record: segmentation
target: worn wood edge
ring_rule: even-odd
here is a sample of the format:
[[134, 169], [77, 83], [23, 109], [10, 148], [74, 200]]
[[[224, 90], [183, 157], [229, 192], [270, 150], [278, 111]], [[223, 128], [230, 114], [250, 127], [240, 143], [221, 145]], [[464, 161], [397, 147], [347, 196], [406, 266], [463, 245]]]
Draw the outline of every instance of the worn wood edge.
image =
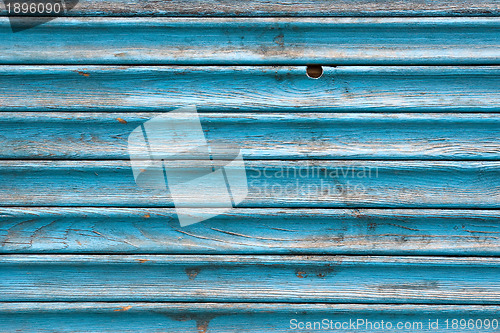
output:
[[88, 266], [103, 267], [110, 265], [119, 265], [124, 264], [132, 266], [157, 267], [164, 266], [166, 267], [200, 265], [209, 267], [214, 264], [223, 265], [229, 267], [237, 267], [258, 266], [282, 269], [288, 265], [297, 265], [301, 266], [334, 264], [339, 266], [352, 267], [360, 264], [370, 268], [374, 265], [394, 265], [394, 267], [427, 267], [431, 266], [442, 267], [467, 267], [472, 270], [478, 267], [500, 269], [500, 257], [466, 257], [444, 256], [380, 256], [362, 255], [358, 256], [340, 255], [227, 255], [205, 254], [194, 255], [182, 254], [58, 254], [5, 254], [0, 257], [0, 263], [5, 266], [9, 265], [18, 266], [23, 269], [25, 265], [34, 265], [39, 267], [50, 266], [70, 266], [74, 264], [80, 264]]
[[[242, 302], [294, 302], [355, 303], [442, 304], [497, 305], [500, 288], [497, 282], [500, 269], [500, 258], [405, 257], [345, 256], [244, 256], [178, 255], [174, 256], [158, 255], [1, 255], [0, 260], [2, 283], [0, 287], [0, 301], [137, 301]], [[352, 280], [359, 282], [353, 285]]]
[[[500, 163], [495, 161], [407, 161], [353, 160], [246, 160], [245, 165], [248, 187], [248, 196], [237, 206], [243, 208], [301, 207], [346, 208], [422, 208], [493, 209], [500, 208], [499, 185]], [[1, 160], [0, 172], [3, 177], [1, 206], [27, 206], [162, 207], [173, 207], [173, 202], [168, 191], [144, 189], [136, 186], [129, 161], [75, 161]], [[208, 196], [212, 191], [207, 189], [207, 193], [198, 190], [199, 197], [177, 197], [178, 200], [188, 200], [192, 208], [225, 207], [219, 204], [218, 197]], [[172, 169], [196, 172], [199, 161], [189, 160], [164, 161]], [[246, 192], [244, 183], [240, 182], [232, 187], [232, 191]], [[237, 172], [243, 171], [240, 167], [229, 170]]]
[[[6, 313], [10, 311], [24, 310], [23, 312], [28, 313], [32, 311], [74, 311], [85, 310], [85, 312], [102, 311], [124, 312], [164, 310], [189, 312], [194, 311], [212, 312], [247, 313], [287, 313], [290, 311], [303, 311], [326, 312], [333, 310], [340, 314], [352, 311], [370, 311], [396, 313], [426, 313], [434, 311], [446, 312], [463, 311], [465, 308], [475, 312], [483, 312], [498, 311], [500, 306], [496, 305], [448, 305], [414, 304], [410, 305], [404, 304], [350, 304], [314, 303], [259, 303], [233, 302], [229, 303], [219, 302], [182, 303], [176, 302], [57, 302], [44, 303], [36, 302], [0, 302], [0, 311]], [[122, 311], [113, 311], [122, 309], [129, 305], [133, 305], [130, 309]]]
[[[214, 122], [221, 122], [230, 121], [233, 117], [240, 121], [246, 121], [261, 120], [267, 122], [273, 122], [295, 120], [301, 120], [307, 123], [339, 121], [349, 121], [366, 123], [395, 122], [404, 122], [421, 121], [426, 123], [434, 121], [440, 121], [450, 123], [457, 121], [469, 121], [473, 123], [477, 122], [486, 121], [495, 124], [500, 122], [500, 115], [489, 113], [372, 113], [368, 112], [362, 113], [344, 113], [340, 112], [332, 113], [318, 113], [314, 112], [302, 113], [283, 113], [273, 112], [265, 113], [251, 112], [247, 113], [227, 112], [208, 112], [199, 114], [199, 118], [203, 120], [210, 120]], [[24, 122], [45, 122], [50, 124], [57, 123], [71, 123], [76, 121], [86, 123], [98, 121], [103, 121], [113, 123], [117, 122], [117, 117], [123, 116], [127, 118], [132, 122], [143, 122], [155, 116], [162, 115], [170, 111], [165, 110], [164, 112], [159, 111], [155, 112], [134, 112], [130, 113], [118, 112], [70, 112], [52, 111], [40, 113], [41, 112], [0, 112], [0, 121], [8, 123]]]
[[[8, 48], [0, 54], [0, 64], [73, 64], [77, 61], [86, 64], [139, 64], [258, 65], [304, 65], [308, 64], [341, 65], [500, 65], [495, 31], [499, 28], [499, 17], [418, 17], [394, 18], [388, 17], [366, 18], [360, 17], [304, 18], [173, 18], [62, 17], [18, 34], [13, 34], [8, 19], [0, 20], [0, 34]], [[58, 40], [57, 47], [47, 37], [57, 30]], [[198, 36], [196, 47], [186, 36]], [[376, 31], [367, 35], [360, 32], [359, 28]], [[156, 43], [145, 43], [144, 33]], [[472, 35], [475, 44], [468, 43]], [[120, 34], [128, 38], [114, 38]], [[95, 30], [102, 32], [96, 35]]]
[[[199, 116], [208, 142], [227, 142], [240, 148], [245, 159], [353, 159], [496, 160], [500, 159], [500, 142], [497, 134], [500, 130], [500, 116], [493, 114], [392, 114], [368, 113], [357, 114], [341, 113], [331, 114], [319, 113], [204, 113]], [[0, 126], [2, 130], [0, 138], [0, 158], [9, 159], [123, 159], [130, 158], [126, 139], [135, 128], [163, 113], [104, 113], [80, 112], [76, 113], [0, 112]], [[182, 147], [181, 142], [164, 148], [164, 154], [171, 150], [186, 151], [191, 147]], [[185, 159], [196, 158], [196, 155], [185, 155]]]
[[[237, 303], [144, 303], [133, 302], [109, 303], [63, 303], [59, 302], [43, 303], [24, 302], [22, 303], [0, 303], [0, 329], [7, 331], [19, 330], [23, 332], [32, 332], [51, 331], [56, 324], [58, 332], [87, 332], [92, 329], [101, 332], [159, 332], [168, 327], [168, 332], [191, 332], [195, 333], [206, 332], [290, 332], [290, 321], [294, 319], [303, 322], [321, 321], [326, 319], [342, 322], [356, 321], [362, 319], [374, 322], [382, 320], [389, 321], [395, 325], [399, 322], [423, 323], [421, 331], [427, 332], [436, 331], [428, 329], [429, 320], [435, 323], [436, 319], [444, 332], [445, 319], [462, 318], [481, 320], [498, 318], [499, 306], [479, 305], [392, 305], [376, 304], [372, 305], [352, 304], [343, 304]], [[372, 333], [373, 328], [361, 326], [355, 331]], [[398, 330], [402, 332], [414, 332], [413, 328]], [[392, 332], [392, 329], [380, 329], [381, 332]], [[336, 331], [349, 331], [346, 329], [339, 329]], [[484, 332], [481, 328], [475, 332]]]
[[249, 209], [239, 208], [202, 223], [183, 228], [179, 227], [174, 209], [142, 208], [4, 208], [0, 209], [0, 253], [115, 253], [266, 254], [320, 254], [449, 255], [464, 256], [479, 255], [500, 256], [500, 228], [497, 211], [483, 210], [435, 210], [379, 209]]
[[25, 111], [46, 112], [62, 111], [79, 112], [161, 112], [170, 111], [181, 106], [195, 105], [199, 112], [293, 112], [297, 113], [320, 112], [482, 112], [500, 112], [500, 94], [497, 88], [500, 83], [500, 68], [493, 66], [452, 67], [448, 66], [351, 66], [323, 67], [323, 76], [316, 80], [306, 77], [306, 66], [255, 66], [121, 66], [6, 66], [0, 66], [0, 112], [21, 112]]
[[[67, 12], [64, 16], [198, 16], [203, 17], [214, 16], [317, 16], [321, 17], [326, 16], [498, 16], [500, 12], [500, 5], [497, 0], [479, 1], [451, 1], [447, 0], [431, 1], [421, 1], [409, 0], [396, 2], [390, 1], [379, 1], [375, 2], [366, 0], [350, 1], [334, 1], [320, 0], [298, 1], [293, 0], [277, 1], [265, 1], [261, 0], [222, 2], [218, 1], [195, 1], [185, 0], [172, 2], [166, 1], [150, 1], [146, 4], [138, 0], [109, 0], [105, 1], [85, 0], [80, 0], [76, 6]], [[2, 2], [0, 8], [0, 16], [8, 15]]]

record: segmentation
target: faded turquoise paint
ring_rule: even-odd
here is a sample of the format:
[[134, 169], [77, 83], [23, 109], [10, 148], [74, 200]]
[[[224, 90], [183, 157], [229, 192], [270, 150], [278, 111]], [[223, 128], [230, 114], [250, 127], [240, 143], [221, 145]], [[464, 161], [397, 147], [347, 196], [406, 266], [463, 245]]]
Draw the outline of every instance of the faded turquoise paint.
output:
[[[21, 332], [53, 331], [56, 326], [58, 332], [143, 332], [147, 333], [160, 332], [187, 332], [191, 333], [210, 332], [224, 333], [245, 332], [290, 332], [290, 320], [295, 319], [302, 322], [320, 322], [326, 318], [340, 323], [359, 318], [373, 323], [382, 319], [396, 326], [398, 322], [419, 323], [426, 325], [420, 332], [434, 332], [428, 328], [429, 319], [433, 323], [438, 320], [441, 328], [445, 328], [445, 320], [451, 318], [475, 318], [485, 322], [499, 316], [500, 306], [424, 305], [347, 304], [304, 304], [282, 303], [151, 303], [131, 302], [109, 303], [77, 303], [73, 302], [65, 303], [54, 302], [44, 303], [22, 303], [0, 303], [0, 330], [8, 331], [13, 327], [23, 327]], [[356, 332], [373, 333], [373, 328], [360, 325]], [[414, 333], [417, 326], [410, 324], [410, 328], [398, 330], [398, 332]], [[484, 327], [473, 332], [492, 332]], [[340, 329], [335, 331], [349, 331]]]
[[[365, 160], [376, 159], [401, 160], [500, 160], [500, 117], [493, 113], [399, 113], [395, 114], [379, 113], [282, 113], [267, 112], [263, 113], [200, 113], [200, 120], [208, 141], [228, 141], [240, 147], [246, 160], [271, 159], [325, 159]], [[2, 130], [0, 138], [0, 158], [17, 159], [127, 159], [128, 155], [126, 138], [135, 127], [160, 114], [155, 112], [141, 113], [135, 112], [119, 113], [67, 112], [0, 112], [0, 126]], [[161, 148], [165, 151], [185, 150], [191, 147], [180, 147], [181, 143]], [[61, 146], [61, 139], [69, 143]]]
[[220, 18], [72, 18], [64, 17], [14, 35], [7, 20], [0, 21], [0, 39], [5, 47], [0, 54], [0, 64], [103, 64], [136, 65], [145, 64], [208, 65], [304, 65], [308, 64], [337, 65], [500, 65], [498, 37], [500, 33], [500, 17], [416, 18]]
[[398, 255], [441, 255], [500, 256], [498, 236], [498, 212], [493, 210], [406, 209], [285, 209], [281, 208], [247, 209], [241, 208], [214, 218], [209, 221], [180, 229], [174, 209], [164, 208], [75, 208], [61, 207], [47, 208], [33, 207], [11, 208], [1, 207], [0, 212], [0, 240], [2, 253], [135, 253], [234, 254], [309, 254], [318, 255], [331, 254]]
[[[272, 160], [252, 160], [245, 162], [248, 181], [248, 197], [237, 207], [248, 208], [275, 208], [279, 207], [296, 208], [359, 208], [363, 207], [382, 208], [420, 208], [495, 209], [500, 208], [500, 161], [410, 161], [344, 160], [340, 161], [322, 160], [317, 161], [305, 160], [280, 161]], [[46, 206], [137, 207], [174, 207], [169, 192], [153, 192], [140, 188], [135, 183], [129, 161], [19, 161], [0, 161], [0, 175], [2, 182], [0, 206]], [[169, 161], [169, 167], [182, 169], [188, 167], [195, 172], [202, 161], [192, 160]], [[203, 200], [211, 193], [199, 193], [195, 207], [206, 207]], [[212, 207], [221, 207], [214, 203]]]
[[[6, 18], [0, 18], [0, 302], [0, 332], [289, 332], [291, 321], [351, 320], [423, 322], [422, 332], [444, 331], [445, 319], [499, 320], [500, 312], [500, 88], [499, 68], [500, 60], [500, 1], [425, 1], [266, 1], [256, 0], [241, 2], [184, 1], [147, 3], [134, 0], [82, 1], [69, 15], [33, 29], [12, 35]], [[152, 194], [136, 187], [125, 148], [130, 130], [159, 113], [196, 103], [208, 140], [229, 140], [243, 149], [251, 183], [249, 196], [237, 209], [200, 224], [180, 229], [168, 193]], [[261, 171], [310, 168], [324, 171], [299, 180], [310, 188], [290, 194], [261, 192], [265, 187], [296, 185], [296, 176], [266, 178]], [[316, 80], [307, 78], [305, 64], [324, 64], [323, 76]], [[376, 176], [357, 178], [348, 171], [371, 170]], [[332, 192], [317, 191], [322, 181], [333, 184]], [[344, 187], [347, 183], [363, 185], [364, 192]], [[440, 330], [429, 329], [427, 321], [440, 321]], [[175, 161], [176, 166], [193, 165], [197, 161]], [[381, 332], [416, 332], [414, 328]], [[340, 170], [335, 178], [324, 174]], [[363, 326], [358, 332], [373, 332]], [[492, 332], [482, 327], [474, 332]], [[152, 15], [163, 18], [134, 17]]]
[[500, 296], [498, 277], [500, 273], [500, 258], [471, 258], [425, 257], [321, 256], [195, 255], [5, 255], [0, 257], [1, 270], [0, 301], [6, 302], [21, 301], [72, 301], [81, 302], [104, 301], [118, 302], [122, 301], [201, 302], [276, 302], [279, 294], [279, 301], [297, 303], [329, 303], [452, 304], [491, 305], [497, 303]]
[[450, 112], [500, 112], [500, 66], [354, 66], [324, 67], [323, 76], [316, 80], [306, 77], [306, 66], [113, 66], [0, 66], [0, 111], [35, 111], [126, 112], [150, 112], [169, 111], [180, 106], [196, 104], [198, 112], [286, 112], [297, 113], [324, 112]]

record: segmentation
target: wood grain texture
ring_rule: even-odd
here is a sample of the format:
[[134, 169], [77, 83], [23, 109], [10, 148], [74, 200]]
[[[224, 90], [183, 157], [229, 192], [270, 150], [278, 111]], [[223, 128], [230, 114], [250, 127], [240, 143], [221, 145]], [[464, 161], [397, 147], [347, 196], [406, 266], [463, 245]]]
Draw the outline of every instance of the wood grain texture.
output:
[[[0, 177], [0, 331], [45, 332], [290, 332], [290, 318], [307, 321], [337, 320], [404, 321], [418, 325], [398, 332], [443, 332], [444, 319], [499, 319], [500, 229], [500, 130], [500, 67], [500, 4], [499, 0], [373, 1], [364, 0], [198, 1], [83, 0], [67, 16], [14, 35], [6, 17], [0, 17], [0, 160]], [[130, 131], [155, 115], [186, 105], [198, 106], [207, 138], [212, 141], [229, 140], [243, 149], [251, 191], [240, 207], [202, 223], [180, 229], [170, 194], [141, 189], [134, 183], [125, 144]], [[213, 193], [199, 191], [193, 214], [211, 214], [206, 202]], [[324, 75], [316, 81], [306, 76], [304, 65], [324, 65]], [[168, 162], [179, 169], [198, 164], [195, 160]], [[440, 330], [428, 328], [428, 320], [440, 320]]]
[[136, 301], [243, 302], [277, 302], [371, 303], [494, 304], [498, 304], [500, 293], [498, 278], [500, 271], [500, 258], [401, 257], [345, 256], [225, 256], [197, 255], [193, 256], [137, 255], [108, 256], [104, 255], [48, 255], [4, 255], [0, 257], [0, 301]]
[[500, 112], [500, 67], [480, 67], [430, 67], [372, 66], [324, 67], [324, 75], [317, 80], [306, 77], [306, 67], [276, 67], [168, 66], [107, 67], [102, 66], [0, 66], [0, 111], [109, 111], [114, 112], [169, 111], [180, 106], [195, 105], [200, 112], [428, 112]]
[[344, 254], [419, 255], [500, 256], [500, 220], [498, 211], [478, 210], [340, 209], [236, 209], [201, 223], [180, 229], [174, 209], [141, 208], [0, 208], [0, 253], [93, 253], [234, 254]]
[[[208, 143], [224, 142], [233, 144], [240, 148], [245, 159], [395, 159], [500, 160], [500, 116], [495, 114], [362, 114], [286, 113], [204, 113], [199, 116]], [[16, 113], [2, 112], [0, 116], [0, 158], [15, 159], [128, 159], [127, 138], [134, 129], [161, 113], [32, 113], [20, 112]], [[162, 146], [163, 152], [190, 151], [189, 142], [173, 142], [168, 146]], [[150, 149], [157, 152], [156, 145]], [[195, 158], [195, 154], [188, 157]]]
[[[156, 0], [148, 1], [132, 0], [80, 0], [76, 7], [66, 13], [66, 16], [197, 16], [205, 17], [210, 16], [362, 16], [496, 16], [500, 14], [500, 3], [496, 0], [454, 0], [411, 0], [399, 1], [379, 0], [375, 2], [368, 0], [342, 0], [338, 1], [320, 0], [307, 0], [303, 1], [293, 0], [270, 1], [262, 0], [237, 1], [191, 0], [166, 1]], [[4, 6], [0, 3], [0, 16], [7, 15]]]
[[[423, 161], [307, 161], [245, 161], [248, 184], [248, 196], [238, 207], [382, 207], [405, 208], [500, 208], [500, 162], [445, 162]], [[2, 206], [104, 206], [133, 207], [174, 207], [168, 191], [156, 191], [140, 188], [135, 183], [129, 161], [0, 161], [0, 175], [2, 182], [0, 193]], [[207, 207], [206, 201], [211, 202], [210, 207], [219, 207], [213, 196], [211, 186], [207, 185], [206, 191], [197, 191], [197, 198], [181, 196], [177, 197], [190, 202], [193, 207]], [[198, 161], [168, 161], [169, 167], [185, 171], [187, 167], [194, 172], [192, 176], [199, 176]], [[243, 184], [238, 184], [231, 191], [242, 191]]]
[[[295, 319], [301, 322], [320, 322], [325, 320], [344, 323], [351, 320], [357, 323], [357, 319], [363, 319], [372, 323], [383, 320], [392, 324], [394, 329], [378, 329], [377, 332], [393, 332], [398, 323], [411, 323], [410, 328], [397, 330], [400, 332], [437, 332], [429, 327], [429, 319], [432, 323], [438, 320], [440, 332], [457, 332], [450, 328], [446, 330], [445, 319], [462, 318], [486, 321], [499, 318], [500, 307], [488, 305], [477, 306], [471, 305], [387, 305], [343, 304], [237, 303], [113, 303], [40, 303], [24, 302], [22, 303], [0, 303], [0, 329], [4, 332], [53, 332], [56, 325], [58, 332], [134, 332], [206, 333], [263, 332], [291, 332], [290, 320]], [[355, 332], [373, 333], [373, 328], [360, 322]], [[492, 328], [486, 330], [483, 326], [473, 332], [492, 332]], [[339, 329], [336, 331], [348, 331]]]
[[491, 17], [459, 18], [243, 18], [74, 18], [63, 17], [20, 33], [12, 33], [7, 17], [0, 20], [0, 35], [4, 48], [0, 54], [0, 64], [181, 64], [256, 65], [260, 64], [277, 65], [304, 65], [313, 63], [323, 65], [421, 65], [425, 64], [442, 65], [496, 65], [500, 64], [498, 36], [500, 32], [500, 18]]

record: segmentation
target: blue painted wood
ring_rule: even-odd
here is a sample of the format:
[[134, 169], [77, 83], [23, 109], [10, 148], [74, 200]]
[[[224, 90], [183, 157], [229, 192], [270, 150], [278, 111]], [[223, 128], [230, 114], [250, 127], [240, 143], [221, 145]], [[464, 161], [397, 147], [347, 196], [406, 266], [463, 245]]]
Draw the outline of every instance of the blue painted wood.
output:
[[500, 68], [492, 66], [444, 67], [357, 66], [325, 67], [322, 78], [312, 79], [306, 76], [306, 66], [261, 67], [231, 66], [135, 66], [131, 67], [79, 66], [0, 66], [0, 111], [33, 111], [40, 112], [67, 111], [150, 112], [169, 111], [180, 106], [196, 105], [200, 112], [294, 112], [298, 113], [329, 112], [500, 112]]
[[[0, 35], [4, 48], [0, 55], [0, 64], [158, 64], [279, 65], [304, 65], [308, 64], [331, 65], [461, 65], [500, 65], [498, 37], [500, 33], [500, 18], [495, 17], [421, 18], [208, 18], [70, 18], [64, 17], [16, 34], [12, 33], [8, 20], [0, 20]], [[53, 40], [57, 33], [57, 43]]]
[[[25, 302], [21, 303], [0, 303], [0, 330], [5, 332], [16, 330], [23, 332], [52, 332], [56, 326], [58, 332], [132, 332], [178, 332], [195, 333], [210, 332], [225, 333], [244, 332], [261, 333], [277, 332], [281, 333], [293, 331], [289, 322], [294, 319], [305, 324], [309, 322], [320, 322], [325, 319], [342, 323], [362, 319], [371, 323], [372, 327], [366, 323], [356, 327], [356, 332], [373, 333], [373, 323], [382, 321], [389, 322], [396, 328], [399, 322], [404, 327], [397, 332], [437, 332], [429, 326], [429, 319], [433, 324], [437, 321], [441, 332], [457, 332], [457, 330], [446, 330], [446, 319], [450, 323], [453, 318], [461, 318], [479, 320], [478, 324], [490, 322], [488, 327], [475, 328], [473, 332], [492, 332], [491, 321], [499, 318], [500, 306], [430, 305], [416, 305], [312, 304], [267, 303], [145, 303], [131, 302], [109, 303], [80, 303], [76, 302], [66, 303], [40, 303]], [[394, 329], [379, 329], [380, 332], [394, 332]], [[337, 329], [334, 331], [345, 332], [350, 330]]]
[[[202, 0], [155, 1], [127, 0], [80, 0], [76, 7], [67, 12], [65, 16], [123, 16], [127, 17], [144, 16], [186, 16], [190, 17], [225, 16], [254, 16], [258, 17], [267, 16], [317, 16], [321, 17], [336, 16], [498, 16], [500, 12], [500, 3], [496, 0], [469, 1], [465, 0], [414, 0], [397, 1], [381, 0], [376, 1], [364, 0], [340, 0], [336, 1], [324, 0], [282, 0], [278, 1], [258, 0], [240, 0], [224, 1]], [[6, 12], [1, 6], [0, 11], [0, 16], [5, 16]]]
[[[500, 160], [500, 117], [496, 114], [397, 114], [365, 113], [358, 114], [290, 113], [202, 113], [199, 118], [208, 142], [225, 142], [233, 144], [240, 148], [245, 159], [358, 159], [483, 160]], [[127, 138], [134, 129], [160, 113], [93, 113], [3, 112], [0, 116], [0, 158], [18, 159], [129, 159]], [[162, 153], [188, 151], [192, 148], [180, 142], [161, 147]], [[182, 158], [197, 158], [191, 154]], [[155, 146], [150, 151], [157, 151]]]
[[500, 220], [498, 211], [488, 210], [368, 209], [236, 209], [201, 223], [180, 228], [174, 209], [154, 208], [44, 208], [35, 207], [31, 208], [0, 208], [0, 253], [146, 253], [227, 254], [354, 254], [377, 255], [415, 255], [500, 256]]
[[[4, 47], [0, 55], [0, 158], [14, 159], [0, 162], [0, 307], [0, 331], [45, 332], [289, 332], [291, 317], [312, 321], [357, 319], [422, 321], [454, 319], [499, 319], [499, 262], [500, 183], [498, 126], [500, 103], [498, 66], [499, 62], [500, 4], [496, 1], [427, 1], [303, 0], [229, 2], [187, 1], [83, 0], [68, 16], [19, 34], [12, 34], [6, 18], [0, 19], [0, 39]], [[230, 138], [244, 150], [251, 182], [249, 198], [239, 208], [203, 223], [180, 229], [167, 192], [155, 195], [137, 188], [132, 178], [125, 146], [129, 131], [156, 114], [189, 104], [197, 104], [210, 139]], [[360, 179], [351, 175], [264, 178], [263, 171], [312, 167], [318, 170], [370, 170], [377, 174]], [[292, 194], [262, 193], [266, 187], [296, 185], [296, 180], [307, 188]], [[316, 81], [306, 76], [305, 64], [323, 64], [324, 75]], [[330, 193], [313, 188], [323, 181], [333, 185]], [[287, 65], [282, 67], [230, 67], [234, 65]], [[400, 331], [437, 332], [424, 326]], [[421, 67], [393, 65], [453, 65], [449, 67]], [[148, 15], [193, 17], [137, 18]], [[179, 168], [197, 162], [177, 161]]]
[[500, 258], [398, 257], [348, 256], [238, 256], [178, 255], [174, 256], [156, 255], [6, 255], [0, 256], [0, 301], [6, 302], [19, 301], [107, 301], [120, 302], [129, 301], [248, 302], [348, 303], [449, 304], [497, 304], [500, 294], [498, 279], [500, 272]]
[[[238, 207], [341, 207], [358, 208], [362, 207], [405, 208], [500, 208], [500, 162], [397, 161], [261, 161], [245, 161], [248, 184], [248, 196]], [[174, 207], [169, 191], [153, 191], [140, 188], [135, 183], [129, 161], [0, 161], [0, 176], [2, 181], [0, 206], [78, 206], [119, 207]], [[195, 173], [198, 161], [179, 160], [167, 162], [168, 167], [186, 170], [187, 165]], [[207, 207], [206, 202], [211, 196], [211, 191], [199, 191], [193, 207]], [[242, 191], [243, 184], [238, 184], [234, 191]]]

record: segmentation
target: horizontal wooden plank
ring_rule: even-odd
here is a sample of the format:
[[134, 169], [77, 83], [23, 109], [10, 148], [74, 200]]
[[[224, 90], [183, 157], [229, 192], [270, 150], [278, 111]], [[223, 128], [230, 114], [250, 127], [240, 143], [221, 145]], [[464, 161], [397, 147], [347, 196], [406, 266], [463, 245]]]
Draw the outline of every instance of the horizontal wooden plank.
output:
[[[0, 21], [0, 37], [5, 48], [0, 54], [0, 64], [192, 64], [303, 65], [313, 63], [323, 65], [375, 65], [402, 64], [406, 65], [439, 64], [454, 65], [463, 64], [500, 65], [498, 37], [500, 30], [500, 18], [493, 17], [425, 18], [209, 18], [60, 18], [20, 33], [12, 33], [8, 18], [3, 17]], [[57, 35], [57, 44], [53, 41]]]
[[288, 256], [242, 256], [178, 255], [174, 256], [156, 255], [48, 255], [0, 255], [0, 301], [141, 301], [238, 302], [247, 301], [264, 302], [384, 303], [483, 304], [498, 304], [500, 295], [498, 276], [500, 272], [500, 258], [404, 257]]
[[182, 228], [178, 225], [174, 209], [131, 208], [0, 208], [0, 253], [127, 253], [258, 254], [364, 254], [403, 255], [493, 255], [500, 256], [500, 220], [498, 211], [490, 210], [328, 209], [237, 209], [213, 218], [209, 221]]
[[470, 305], [392, 305], [337, 304], [239, 303], [114, 303], [40, 303], [24, 302], [22, 303], [0, 303], [0, 329], [5, 332], [52, 332], [55, 326], [58, 332], [155, 332], [190, 333], [277, 332], [289, 332], [300, 323], [304, 328], [307, 323], [321, 322], [326, 319], [330, 328], [344, 323], [355, 322], [350, 329], [345, 323], [343, 328], [337, 327], [336, 332], [374, 332], [373, 325], [378, 325], [377, 332], [416, 332], [458, 332], [451, 327], [453, 319], [473, 319], [473, 332], [494, 332], [492, 321], [499, 320], [500, 307], [491, 305], [478, 306]]
[[[114, 112], [169, 111], [180, 106], [194, 105], [202, 112], [254, 111], [261, 112], [427, 112], [500, 112], [500, 67], [425, 67], [380, 66], [324, 67], [323, 77], [315, 80], [306, 76], [306, 67], [182, 66], [127, 67], [79, 66], [0, 66], [0, 111], [109, 111]], [[462, 49], [459, 54], [466, 53]]]
[[[229, 142], [239, 147], [246, 159], [395, 159], [500, 160], [500, 116], [496, 114], [361, 114], [287, 113], [283, 114], [265, 113], [204, 113], [199, 116], [208, 142]], [[0, 113], [0, 158], [16, 159], [128, 159], [127, 138], [134, 129], [160, 113], [13, 113]], [[180, 142], [173, 142], [169, 147], [161, 146], [164, 152], [187, 151], [191, 148]], [[155, 152], [157, 147], [150, 147]]]
[[[80, 0], [74, 8], [67, 12], [65, 16], [199, 16], [203, 17], [210, 16], [360, 16], [495, 16], [500, 14], [500, 3], [496, 0], [469, 1], [465, 0], [427, 0], [383, 1], [357, 0], [353, 1], [341, 0], [333, 2], [328, 0], [307, 0], [303, 1], [293, 0], [269, 1], [265, 0], [231, 1], [184, 0], [172, 1], [150, 1], [146, 2], [138, 0]], [[6, 16], [5, 7], [0, 3], [0, 16]]]
[[[405, 208], [500, 208], [500, 162], [374, 161], [303, 161], [245, 161], [248, 189], [248, 196], [238, 207], [382, 207]], [[0, 161], [0, 176], [3, 182], [0, 188], [1, 206], [68, 206], [173, 207], [173, 202], [168, 191], [155, 191], [138, 187], [135, 182], [129, 161], [5, 161]], [[177, 199], [187, 201], [191, 207], [226, 207], [214, 197], [215, 184], [207, 184], [205, 191], [197, 188], [192, 194], [178, 194]], [[169, 169], [193, 173], [193, 177], [199, 177], [198, 161], [178, 160], [168, 162]], [[231, 188], [232, 193], [246, 192], [242, 181]], [[172, 177], [169, 181], [184, 181]], [[190, 177], [190, 173], [185, 173], [181, 176]], [[230, 173], [234, 168], [228, 167]]]

